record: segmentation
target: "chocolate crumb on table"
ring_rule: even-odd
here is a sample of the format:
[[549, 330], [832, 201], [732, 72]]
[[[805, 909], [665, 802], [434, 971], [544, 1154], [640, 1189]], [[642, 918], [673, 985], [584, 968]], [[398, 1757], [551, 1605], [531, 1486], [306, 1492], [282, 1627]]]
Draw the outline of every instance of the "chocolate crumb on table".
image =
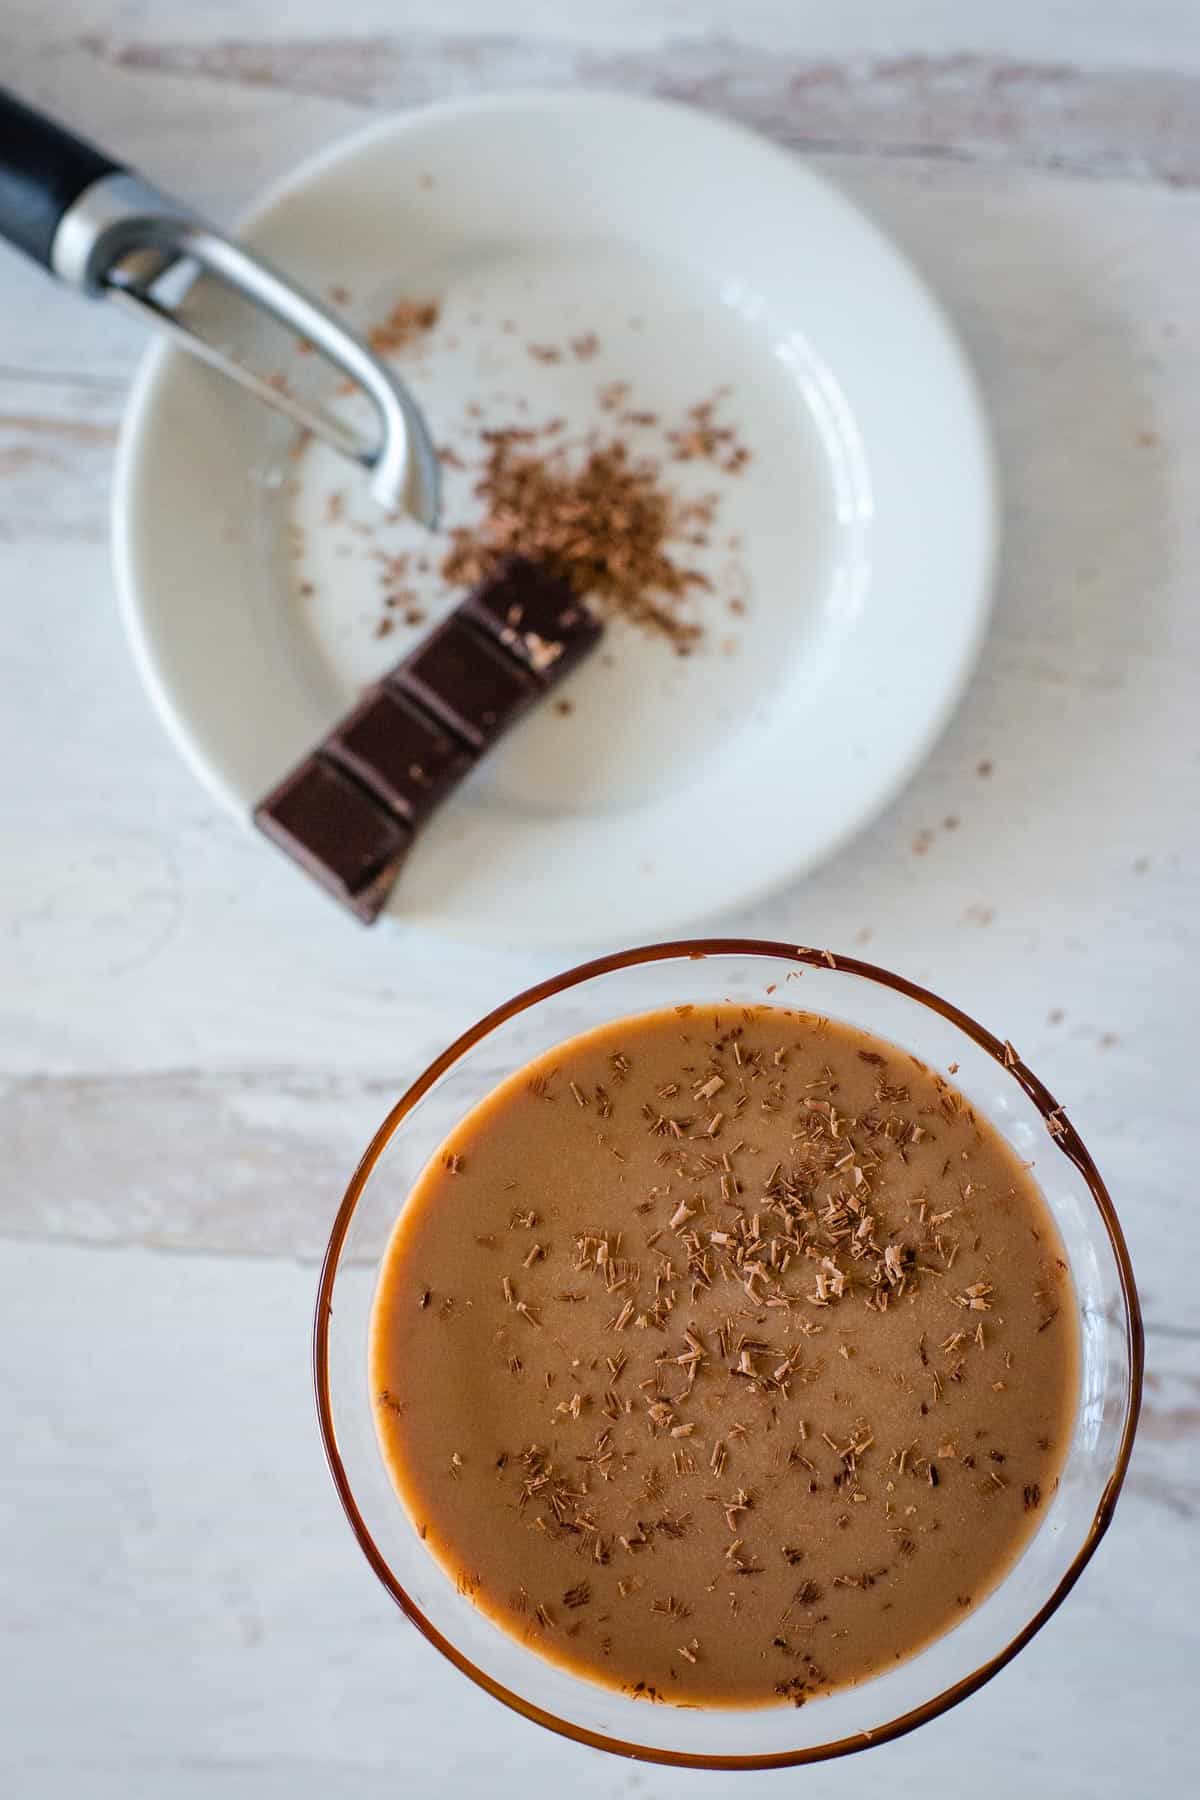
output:
[[365, 924], [373, 922], [386, 902], [417, 828], [509, 726], [563, 678], [600, 639], [602, 626], [564, 584], [525, 559], [506, 558], [493, 591], [486, 582], [389, 672], [296, 768], [254, 809], [257, 827]]

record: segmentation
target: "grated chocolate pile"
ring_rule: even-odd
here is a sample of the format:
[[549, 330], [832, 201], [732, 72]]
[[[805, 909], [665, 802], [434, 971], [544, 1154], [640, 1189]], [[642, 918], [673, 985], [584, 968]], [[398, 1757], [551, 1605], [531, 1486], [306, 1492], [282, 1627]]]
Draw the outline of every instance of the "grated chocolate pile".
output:
[[523, 427], [481, 432], [486, 452], [475, 494], [484, 502], [484, 516], [475, 524], [455, 528], [440, 572], [453, 585], [473, 585], [488, 578], [505, 558], [516, 553], [545, 564], [608, 617], [619, 617], [670, 642], [680, 656], [690, 654], [704, 628], [687, 614], [687, 602], [699, 591], [711, 589], [709, 578], [686, 562], [686, 547], [706, 545], [719, 500], [715, 493], [684, 501], [664, 483], [659, 463], [651, 456], [635, 455], [621, 437], [589, 442], [580, 455], [561, 442], [546, 450], [543, 439], [558, 421], [539, 432]]

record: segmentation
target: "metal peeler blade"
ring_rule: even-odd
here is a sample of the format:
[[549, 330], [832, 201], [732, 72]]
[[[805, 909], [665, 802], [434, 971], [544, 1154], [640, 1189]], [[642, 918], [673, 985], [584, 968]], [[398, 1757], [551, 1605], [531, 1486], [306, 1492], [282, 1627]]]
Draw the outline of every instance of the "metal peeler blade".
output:
[[[423, 414], [404, 383], [337, 316], [300, 285], [95, 148], [0, 89], [0, 234], [84, 294], [109, 298], [367, 471], [373, 495], [387, 511], [405, 510], [431, 530], [438, 523], [440, 492], [440, 465]], [[165, 274], [182, 264], [203, 272], [297, 335], [367, 398], [376, 417], [376, 434], [364, 439], [342, 421], [247, 366], [230, 349], [207, 338], [155, 289]]]

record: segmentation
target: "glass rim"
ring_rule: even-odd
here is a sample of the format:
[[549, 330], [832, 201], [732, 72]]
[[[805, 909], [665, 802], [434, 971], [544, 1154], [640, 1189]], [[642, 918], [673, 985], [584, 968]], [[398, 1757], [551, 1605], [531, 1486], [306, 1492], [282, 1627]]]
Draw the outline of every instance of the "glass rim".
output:
[[[958, 1007], [919, 984], [872, 963], [824, 950], [755, 938], [717, 937], [655, 943], [595, 958], [531, 986], [487, 1013], [436, 1057], [398, 1099], [373, 1136], [351, 1178], [336, 1214], [321, 1269], [313, 1331], [313, 1368], [318, 1421], [327, 1463], [342, 1507], [372, 1570], [413, 1625], [463, 1674], [496, 1699], [534, 1723], [577, 1742], [630, 1759], [679, 1768], [748, 1771], [796, 1766], [845, 1756], [900, 1737], [943, 1714], [979, 1690], [1031, 1641], [1067, 1598], [1107, 1531], [1127, 1472], [1141, 1405], [1144, 1364], [1144, 1335], [1140, 1303], [1125, 1238], [1108, 1189], [1084, 1143], [1051, 1092], [1012, 1048]], [[351, 1219], [381, 1154], [414, 1106], [443, 1074], [500, 1025], [556, 995], [610, 973], [651, 962], [698, 960], [727, 955], [751, 956], [848, 973], [900, 993], [950, 1022], [1010, 1074], [1045, 1120], [1053, 1144], [1073, 1163], [1089, 1190], [1112, 1249], [1124, 1305], [1129, 1377], [1122, 1431], [1116, 1458], [1083, 1542], [1054, 1589], [1025, 1625], [1000, 1651], [941, 1692], [881, 1726], [826, 1743], [781, 1753], [721, 1755], [664, 1749], [607, 1736], [552, 1713], [482, 1671], [430, 1621], [392, 1573], [359, 1508], [338, 1446], [333, 1417], [328, 1351], [333, 1289]]]

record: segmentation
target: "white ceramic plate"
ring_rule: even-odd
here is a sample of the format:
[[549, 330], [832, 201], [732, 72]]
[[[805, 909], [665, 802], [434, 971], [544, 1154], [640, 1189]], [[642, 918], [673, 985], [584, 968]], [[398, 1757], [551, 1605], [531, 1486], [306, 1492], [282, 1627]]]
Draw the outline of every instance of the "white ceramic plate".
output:
[[[685, 661], [619, 622], [567, 689], [570, 713], [545, 705], [523, 722], [427, 827], [404, 870], [389, 912], [465, 939], [536, 943], [642, 939], [750, 902], [828, 857], [885, 804], [927, 754], [962, 690], [980, 645], [989, 603], [995, 515], [987, 437], [972, 379], [943, 316], [905, 261], [839, 194], [783, 150], [696, 111], [610, 94], [514, 95], [436, 107], [368, 130], [307, 165], [259, 206], [242, 234], [314, 288], [347, 290], [346, 311], [366, 326], [403, 297], [440, 299], [438, 328], [399, 361], [445, 444], [480, 404], [492, 424], [562, 415], [573, 433], [605, 420], [596, 395], [610, 380], [629, 382], [629, 406], [672, 422], [713, 392], [753, 458], [740, 475], [714, 477], [707, 465], [668, 465], [686, 492], [719, 491], [719, 518], [699, 559], [714, 588], [697, 604], [707, 630], [703, 648]], [[427, 616], [453, 603], [432, 572], [441, 553], [414, 526], [380, 525], [363, 485], [318, 448], [299, 453], [267, 412], [179, 353], [157, 348], [145, 359], [121, 439], [115, 509], [116, 561], [125, 617], [139, 666], [169, 731], [209, 791], [240, 818], [418, 632], [393, 610], [389, 635], [377, 637], [392, 555], [406, 554]], [[450, 520], [470, 509], [470, 478], [449, 472]], [[281, 883], [302, 878], [263, 843], [264, 864]], [[598, 347], [582, 358], [569, 345], [592, 335]], [[247, 342], [260, 361], [274, 346]]]

